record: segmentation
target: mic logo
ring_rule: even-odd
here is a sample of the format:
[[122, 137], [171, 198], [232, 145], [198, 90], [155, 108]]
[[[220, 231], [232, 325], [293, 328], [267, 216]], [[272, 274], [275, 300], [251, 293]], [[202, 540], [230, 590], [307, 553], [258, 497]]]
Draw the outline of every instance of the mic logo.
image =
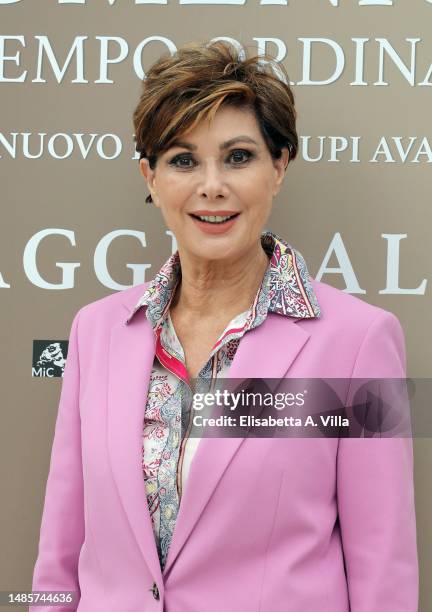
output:
[[68, 348], [68, 340], [33, 340], [33, 354], [32, 377], [63, 377]]

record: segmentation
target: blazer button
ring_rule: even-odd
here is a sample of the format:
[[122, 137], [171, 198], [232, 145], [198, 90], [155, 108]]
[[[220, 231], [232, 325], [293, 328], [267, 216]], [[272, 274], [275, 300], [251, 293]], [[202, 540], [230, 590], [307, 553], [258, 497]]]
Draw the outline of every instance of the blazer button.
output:
[[158, 588], [156, 583], [154, 582], [151, 591], [152, 589], [152, 593], [155, 600], [159, 600], [160, 597]]

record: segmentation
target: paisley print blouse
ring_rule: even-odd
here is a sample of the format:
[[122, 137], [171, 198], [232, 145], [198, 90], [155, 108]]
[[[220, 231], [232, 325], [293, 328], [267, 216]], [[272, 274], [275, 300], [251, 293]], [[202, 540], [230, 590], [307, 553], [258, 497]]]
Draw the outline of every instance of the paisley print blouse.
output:
[[[161, 568], [164, 568], [177, 516], [183, 488], [186, 482], [190, 466], [200, 439], [188, 437], [193, 392], [185, 363], [185, 355], [172, 323], [169, 309], [181, 276], [180, 258], [177, 250], [166, 262], [150, 283], [127, 319], [127, 324], [140, 307], [146, 307], [146, 315], [154, 330], [156, 342], [156, 351], [150, 379], [143, 429], [142, 466], [148, 505], [153, 527]], [[309, 274], [302, 254], [270, 230], [261, 233], [261, 244], [269, 259], [269, 264], [251, 307], [233, 318], [215, 343], [205, 364], [198, 375], [197, 380], [205, 382], [218, 377], [226, 376], [243, 335], [264, 321], [269, 311], [285, 316], [308, 318], [320, 316], [320, 309], [310, 281]]]

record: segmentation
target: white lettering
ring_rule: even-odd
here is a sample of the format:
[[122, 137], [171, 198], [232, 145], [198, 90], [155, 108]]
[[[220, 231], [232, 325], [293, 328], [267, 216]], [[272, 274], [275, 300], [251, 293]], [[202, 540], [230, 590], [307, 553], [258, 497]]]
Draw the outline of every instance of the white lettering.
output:
[[[354, 294], [364, 294], [367, 292], [360, 288], [347, 252], [340, 233], [337, 232], [334, 236], [330, 245], [324, 257], [324, 259], [316, 276], [316, 280], [321, 280], [322, 276], [327, 273], [336, 274], [341, 274], [346, 282], [346, 289], [343, 290]], [[334, 253], [339, 263], [340, 263], [339, 267], [326, 267], [333, 253]]]
[[75, 235], [73, 231], [53, 228], [47, 228], [36, 233], [29, 241], [25, 247], [23, 257], [23, 264], [25, 273], [27, 277], [34, 285], [44, 289], [52, 290], [69, 289], [74, 287], [74, 272], [75, 268], [80, 267], [81, 263], [56, 262], [55, 266], [63, 270], [62, 283], [51, 283], [45, 280], [39, 273], [36, 262], [37, 250], [41, 242], [48, 236], [59, 235], [65, 236], [73, 246], [76, 246], [75, 239]]
[[45, 50], [47, 58], [52, 68], [58, 83], [61, 83], [74, 54], [76, 53], [76, 78], [70, 82], [73, 83], [88, 83], [88, 80], [84, 79], [83, 72], [84, 67], [83, 46], [83, 41], [89, 37], [87, 36], [77, 36], [71, 48], [61, 71], [59, 65], [52, 49], [51, 44], [47, 36], [35, 35], [35, 39], [39, 39], [37, 69], [37, 78], [32, 80], [32, 82], [41, 83], [46, 83], [47, 81], [41, 77], [42, 67], [43, 51]]
[[115, 281], [109, 273], [107, 263], [107, 252], [109, 247], [114, 240], [121, 236], [130, 236], [136, 238], [143, 247], [147, 247], [146, 242], [145, 233], [141, 231], [120, 229], [110, 232], [102, 238], [96, 247], [94, 257], [94, 267], [97, 278], [107, 288], [119, 291], [135, 285], [140, 284], [145, 282], [145, 270], [151, 268], [151, 264], [135, 264], [127, 263], [125, 266], [133, 271], [132, 285], [124, 285]]
[[399, 288], [399, 266], [400, 244], [400, 240], [407, 237], [407, 234], [380, 234], [383, 238], [387, 239], [388, 243], [387, 254], [387, 284], [385, 289], [379, 291], [379, 294], [411, 294], [424, 295], [426, 290], [427, 280], [423, 279], [421, 283], [417, 288], [413, 289]]

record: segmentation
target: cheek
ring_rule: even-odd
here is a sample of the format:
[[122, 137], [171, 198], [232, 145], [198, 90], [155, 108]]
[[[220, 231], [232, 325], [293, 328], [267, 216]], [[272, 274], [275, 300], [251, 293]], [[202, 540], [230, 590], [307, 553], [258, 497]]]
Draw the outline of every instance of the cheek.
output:
[[248, 197], [252, 196], [255, 199], [271, 198], [272, 188], [272, 176], [269, 172], [268, 168], [259, 164], [250, 167], [248, 172], [241, 177], [241, 189], [248, 194]]
[[247, 208], [251, 209], [256, 214], [260, 216], [264, 215], [271, 206], [272, 200], [272, 186], [267, 173], [254, 173], [245, 178], [238, 193]]
[[178, 173], [171, 171], [166, 171], [168, 172], [161, 171], [156, 181], [156, 189], [161, 198], [165, 201], [169, 203], [169, 202], [181, 199], [181, 195], [187, 192], [190, 190], [191, 184], [191, 177], [186, 174]]
[[188, 186], [189, 181], [181, 177], [172, 176], [168, 176], [160, 177], [159, 182], [156, 187], [161, 209], [165, 218], [172, 217], [181, 212], [188, 197], [190, 190]]

